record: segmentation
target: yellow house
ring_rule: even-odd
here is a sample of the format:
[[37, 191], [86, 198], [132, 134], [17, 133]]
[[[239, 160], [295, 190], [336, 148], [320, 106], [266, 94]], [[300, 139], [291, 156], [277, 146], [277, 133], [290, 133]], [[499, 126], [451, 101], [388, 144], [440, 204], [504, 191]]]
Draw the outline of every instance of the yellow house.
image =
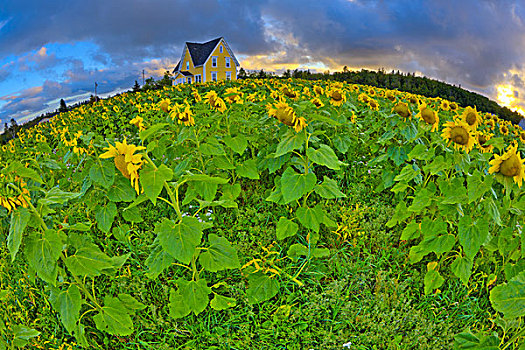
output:
[[222, 80], [237, 80], [237, 69], [240, 65], [235, 56], [223, 37], [222, 37], [203, 43], [194, 43], [186, 42], [179, 62], [173, 71], [174, 85], [185, 83], [204, 82]]

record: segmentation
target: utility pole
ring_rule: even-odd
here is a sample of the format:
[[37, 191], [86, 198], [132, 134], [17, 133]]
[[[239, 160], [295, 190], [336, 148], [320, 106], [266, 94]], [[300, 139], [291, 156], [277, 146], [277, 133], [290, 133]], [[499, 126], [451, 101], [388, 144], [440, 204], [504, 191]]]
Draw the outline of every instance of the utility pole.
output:
[[97, 87], [98, 85], [96, 81], [95, 83], [95, 88], [94, 93], [96, 99], [97, 97]]
[[145, 79], [145, 71], [143, 68], [142, 73], [143, 81], [143, 85], [144, 87]]

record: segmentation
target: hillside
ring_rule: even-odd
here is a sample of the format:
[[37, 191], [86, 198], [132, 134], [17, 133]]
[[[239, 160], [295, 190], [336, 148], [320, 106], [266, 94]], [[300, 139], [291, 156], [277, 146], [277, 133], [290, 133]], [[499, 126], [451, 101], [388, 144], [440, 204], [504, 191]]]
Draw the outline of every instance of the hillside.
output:
[[525, 132], [507, 120], [446, 100], [369, 86], [329, 80], [273, 79], [247, 79], [238, 81], [178, 86], [126, 94], [88, 104], [53, 117], [50, 121], [22, 131], [0, 148], [0, 241], [0, 347], [117, 349], [332, 349], [351, 348], [427, 349], [518, 348], [524, 344], [525, 248], [521, 225], [525, 204], [523, 192]]

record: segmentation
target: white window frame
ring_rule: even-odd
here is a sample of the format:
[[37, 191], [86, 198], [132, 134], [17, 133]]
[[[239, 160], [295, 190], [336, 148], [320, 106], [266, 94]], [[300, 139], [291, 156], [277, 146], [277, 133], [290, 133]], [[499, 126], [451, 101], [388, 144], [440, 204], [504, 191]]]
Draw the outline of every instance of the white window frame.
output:
[[190, 85], [192, 82], [192, 78], [190, 77], [188, 77], [187, 80]]
[[197, 83], [201, 83], [202, 81], [201, 76], [202, 75], [199, 74], [195, 75], [195, 82]]
[[216, 71], [212, 71], [211, 74], [211, 80], [213, 81], [217, 81], [218, 79], [218, 72]]
[[226, 80], [231, 80], [231, 72], [227, 71], [226, 74]]
[[231, 66], [231, 62], [230, 57], [225, 57], [225, 66], [226, 68], [230, 68]]
[[186, 64], [186, 70], [189, 70], [189, 61], [187, 61]]
[[221, 44], [220, 49], [220, 53], [223, 53], [223, 47]]
[[212, 56], [212, 67], [217, 67], [217, 65], [218, 57], [216, 56]]

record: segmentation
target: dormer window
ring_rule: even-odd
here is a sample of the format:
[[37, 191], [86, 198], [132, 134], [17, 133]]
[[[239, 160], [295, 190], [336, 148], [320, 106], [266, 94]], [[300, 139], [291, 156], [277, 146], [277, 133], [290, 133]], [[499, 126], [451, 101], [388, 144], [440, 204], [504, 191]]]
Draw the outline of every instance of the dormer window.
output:
[[186, 70], [189, 70], [189, 61], [187, 61], [186, 64]]
[[216, 56], [212, 56], [212, 67], [217, 67], [217, 58]]

